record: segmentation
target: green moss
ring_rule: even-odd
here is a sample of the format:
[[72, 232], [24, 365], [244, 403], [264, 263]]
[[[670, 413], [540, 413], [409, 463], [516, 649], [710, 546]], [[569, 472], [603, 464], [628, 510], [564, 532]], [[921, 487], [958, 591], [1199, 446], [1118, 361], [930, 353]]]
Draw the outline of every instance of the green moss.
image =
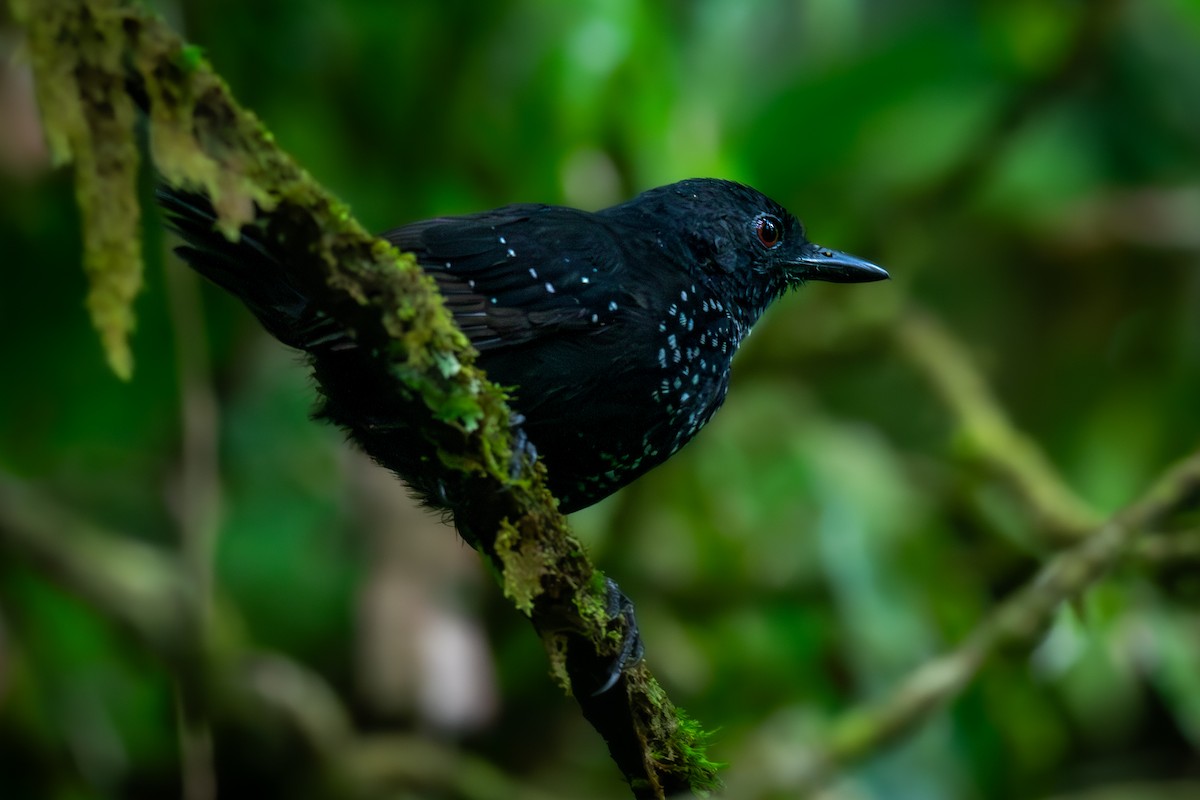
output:
[[720, 788], [718, 772], [727, 765], [707, 759], [707, 748], [713, 733], [705, 731], [686, 711], [671, 704], [660, 684], [648, 676], [645, 699], [652, 707], [643, 711], [648, 725], [647, 738], [651, 746], [649, 757], [655, 764], [655, 773], [681, 775], [694, 792], [703, 796]]
[[[585, 624], [597, 630], [603, 630], [607, 628], [610, 617], [608, 606], [608, 588], [606, 578], [603, 572], [599, 570], [593, 570], [586, 590], [576, 592], [574, 599], [577, 611]], [[605, 637], [619, 645], [622, 633], [616, 629], [605, 633]]]
[[207, 62], [204, 53], [204, 49], [198, 45], [190, 44], [186, 44], [181, 50], [179, 55], [178, 64], [185, 70], [190, 72], [195, 71], [205, 66]]
[[673, 741], [683, 755], [686, 768], [687, 781], [695, 792], [705, 795], [719, 789], [722, 785], [717, 773], [728, 764], [712, 761], [707, 758], [707, 749], [713, 732], [705, 731], [699, 723], [680, 707], [674, 709], [678, 725]]
[[54, 164], [75, 163], [75, 192], [81, 213], [84, 246], [83, 264], [89, 283], [86, 305], [112, 371], [123, 380], [132, 377], [133, 363], [129, 337], [135, 326], [133, 303], [143, 284], [140, 219], [136, 188], [139, 158], [133, 133], [135, 110], [126, 90], [124, 69], [125, 37], [120, 14], [92, 17], [82, 9], [59, 3], [48, 6], [14, 1], [13, 10], [29, 30], [30, 50], [38, 100]]
[[547, 569], [544, 554], [530, 546], [511, 522], [504, 520], [495, 540], [495, 552], [503, 567], [503, 589], [505, 596], [511, 600], [518, 609], [528, 616], [532, 614], [534, 601], [543, 591], [541, 580]]
[[549, 673], [554, 682], [564, 690], [569, 696], [572, 692], [572, 686], [568, 671], [566, 658], [568, 645], [566, 636], [560, 633], [556, 633], [542, 637], [546, 649], [549, 662]]

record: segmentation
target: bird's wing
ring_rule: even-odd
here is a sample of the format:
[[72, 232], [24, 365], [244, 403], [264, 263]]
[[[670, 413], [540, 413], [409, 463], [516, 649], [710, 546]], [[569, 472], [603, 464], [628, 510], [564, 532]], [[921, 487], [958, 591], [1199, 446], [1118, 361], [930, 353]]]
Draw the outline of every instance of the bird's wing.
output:
[[561, 207], [540, 205], [515, 205], [475, 215], [437, 218], [414, 223], [382, 234], [401, 250], [414, 253], [419, 263], [434, 277], [457, 324], [481, 352], [522, 345], [545, 337], [599, 332], [613, 321], [630, 298], [611, 287], [618, 286], [624, 250], [605, 224], [586, 212]]

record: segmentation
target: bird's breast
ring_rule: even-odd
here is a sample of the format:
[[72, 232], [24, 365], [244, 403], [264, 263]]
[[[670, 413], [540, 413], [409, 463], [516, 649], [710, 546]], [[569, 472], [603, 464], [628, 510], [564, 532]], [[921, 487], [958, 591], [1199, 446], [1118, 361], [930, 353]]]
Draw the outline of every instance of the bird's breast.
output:
[[663, 450], [661, 457], [668, 457], [693, 438], [722, 404], [728, 388], [731, 359], [744, 335], [744, 330], [729, 313], [722, 300], [698, 291], [696, 286], [690, 285], [681, 289], [661, 308], [651, 336], [653, 367], [658, 376], [651, 386], [651, 398], [662, 421], [660, 442], [654, 443]]

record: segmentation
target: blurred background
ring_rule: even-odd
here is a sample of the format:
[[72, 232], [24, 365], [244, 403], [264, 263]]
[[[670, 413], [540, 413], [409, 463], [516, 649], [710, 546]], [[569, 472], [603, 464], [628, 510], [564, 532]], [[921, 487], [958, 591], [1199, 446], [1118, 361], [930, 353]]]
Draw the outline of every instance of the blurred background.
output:
[[[887, 265], [894, 280], [867, 286], [812, 285], [778, 303], [742, 349], [724, 411], [674, 460], [573, 521], [596, 561], [636, 601], [650, 665], [675, 700], [715, 733], [709, 755], [726, 763], [732, 797], [793, 797], [787, 777], [838, 714], [883, 694], [915, 667], [962, 641], [996, 604], [1030, 579], [1052, 549], [1022, 499], [963, 449], [956, 419], [898, 340], [898, 321], [920, 310], [952, 332], [1016, 426], [1030, 435], [1085, 505], [1107, 515], [1200, 442], [1200, 8], [1197, 0], [841, 0], [665, 2], [198, 0], [152, 3], [191, 39], [289, 152], [372, 229], [526, 200], [599, 208], [682, 177], [717, 176], [748, 182], [795, 211], [816, 241]], [[137, 304], [136, 375], [126, 384], [109, 373], [87, 315], [71, 174], [48, 165], [16, 27], [3, 16], [0, 40], [0, 482], [22, 485], [112, 534], [182, 557], [213, 589], [226, 633], [262, 654], [257, 681], [282, 697], [303, 683], [329, 702], [296, 715], [341, 714], [370, 746], [348, 760], [398, 798], [615, 798], [629, 795], [599, 739], [548, 677], [545, 653], [472, 552], [330, 428], [308, 420], [314, 386], [298, 357], [268, 338], [241, 306], [181, 268], [153, 210], [145, 219], [146, 287]], [[1194, 550], [1165, 559], [1132, 559], [1057, 618], [1038, 645], [997, 656], [948, 706], [910, 734], [839, 772], [824, 789], [829, 798], [1200, 798], [1200, 588]], [[244, 726], [181, 737], [174, 671], [39, 561], [0, 545], [0, 794], [6, 798], [176, 797], [194, 768], [181, 754], [212, 751], [220, 797], [325, 797], [337, 782], [313, 772], [305, 745]]]

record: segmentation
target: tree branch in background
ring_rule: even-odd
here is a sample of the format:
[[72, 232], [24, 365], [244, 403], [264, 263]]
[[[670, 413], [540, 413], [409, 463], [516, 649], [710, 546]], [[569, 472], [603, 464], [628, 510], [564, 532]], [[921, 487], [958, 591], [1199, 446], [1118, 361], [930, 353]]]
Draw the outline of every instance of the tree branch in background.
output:
[[[616, 659], [622, 621], [608, 618], [605, 583], [570, 532], [545, 486], [542, 465], [527, 462], [512, 475], [512, 440], [504, 394], [474, 365], [475, 354], [446, 312], [432, 280], [408, 257], [367, 233], [341, 205], [278, 148], [256, 117], [239, 107], [203, 57], [158, 20], [119, 0], [11, 0], [16, 17], [27, 26], [42, 115], [57, 160], [75, 159], [88, 268], [97, 300], [93, 311], [114, 370], [126, 376], [131, 368], [125, 336], [132, 325], [130, 306], [141, 273], [137, 226], [134, 100], [147, 109], [153, 162], [166, 182], [204, 191], [212, 200], [224, 232], [235, 238], [244, 224], [263, 219], [298, 284], [381, 360], [380, 373], [393, 377], [402, 419], [429, 440], [446, 472], [478, 488], [471, 529], [480, 532], [479, 549], [502, 574], [506, 594], [532, 620], [552, 658], [556, 674], [574, 679]], [[674, 708], [644, 665], [627, 672], [614, 688], [601, 696], [577, 698], [638, 797], [659, 798], [671, 793], [712, 788], [716, 766], [703, 757], [703, 734]], [[147, 635], [164, 635], [160, 626], [135, 618]], [[194, 604], [186, 616], [196, 637]]]
[[[302, 772], [304, 785], [326, 787], [322, 797], [356, 799], [419, 786], [445, 789], [470, 800], [498, 800], [515, 797], [544, 800], [535, 790], [522, 785], [485, 762], [424, 738], [360, 735], [350, 726], [350, 715], [334, 691], [320, 677], [281, 656], [251, 651], [237, 634], [244, 628], [230, 602], [212, 604], [205, 646], [196, 647], [202, 636], [197, 619], [202, 612], [180, 559], [166, 551], [101, 528], [62, 509], [61, 502], [27, 486], [0, 478], [0, 554], [34, 565], [46, 579], [86, 601], [91, 609], [130, 632], [143, 647], [164, 661], [194, 698], [204, 698], [204, 711], [221, 730], [251, 731], [262, 743], [284, 740], [300, 745], [309, 758], [277, 765], [280, 771]], [[289, 751], [284, 748], [263, 747], [264, 759]]]
[[1064, 603], [1079, 597], [1130, 551], [1139, 536], [1179, 511], [1195, 507], [1200, 500], [1200, 450], [1165, 472], [1138, 500], [1121, 510], [1078, 543], [1050, 560], [1030, 582], [993, 610], [956, 650], [918, 666], [884, 699], [849, 712], [835, 722], [821, 744], [797, 755], [797, 767], [783, 780], [767, 786], [755, 777], [730, 775], [730, 790], [743, 797], [772, 791], [813, 792], [844, 766], [878, 750], [923, 722], [968, 684], [986, 661], [1004, 647], [1027, 648], [1038, 641]]
[[[196, 274], [189, 271], [166, 269], [166, 285], [174, 333], [182, 428], [179, 465], [173, 495], [175, 516], [178, 523], [181, 559], [197, 592], [199, 626], [204, 627], [210, 622], [214, 592], [214, 563], [219, 533], [221, 498], [218, 456], [219, 411], [213, 383]], [[194, 707], [186, 693], [177, 690], [177, 699], [184, 800], [214, 800], [218, 796], [211, 730], [204, 707]]]
[[929, 383], [957, 420], [959, 449], [968, 459], [980, 464], [1001, 478], [1023, 501], [1034, 517], [1036, 530], [1051, 546], [1060, 547], [1077, 541], [1097, 526], [1100, 517], [1064, 481], [1036, 443], [1017, 429], [989, 390], [964, 347], [933, 318], [918, 312], [909, 312], [898, 319], [893, 329], [901, 352]]

